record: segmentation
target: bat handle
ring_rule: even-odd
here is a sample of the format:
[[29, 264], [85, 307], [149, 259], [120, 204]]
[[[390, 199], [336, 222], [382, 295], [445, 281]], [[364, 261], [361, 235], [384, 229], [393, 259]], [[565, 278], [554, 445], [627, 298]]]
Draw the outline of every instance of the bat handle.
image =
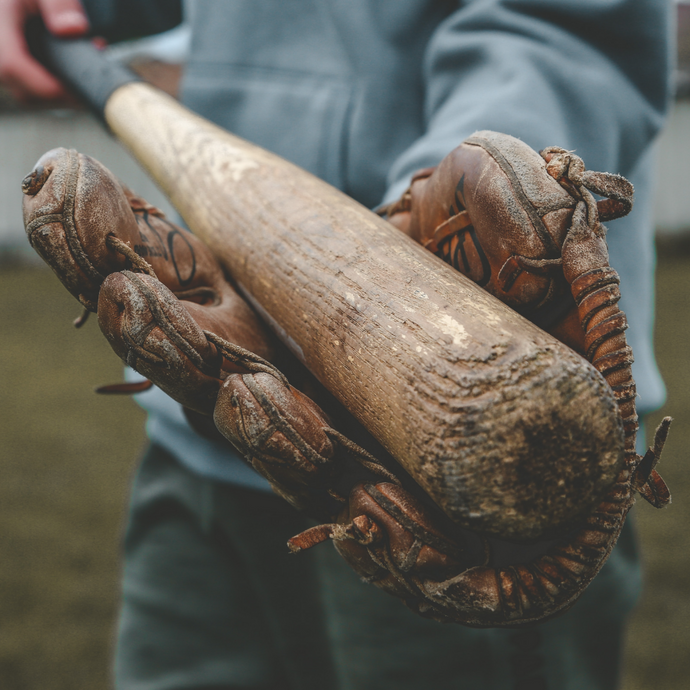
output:
[[26, 31], [28, 44], [33, 55], [52, 72], [67, 84], [102, 121], [104, 117], [104, 109], [107, 101], [114, 91], [124, 85], [141, 80], [134, 72], [120, 64], [107, 58], [105, 54], [94, 46], [90, 39], [60, 39], [53, 36], [46, 28], [40, 18], [33, 18], [27, 25]]

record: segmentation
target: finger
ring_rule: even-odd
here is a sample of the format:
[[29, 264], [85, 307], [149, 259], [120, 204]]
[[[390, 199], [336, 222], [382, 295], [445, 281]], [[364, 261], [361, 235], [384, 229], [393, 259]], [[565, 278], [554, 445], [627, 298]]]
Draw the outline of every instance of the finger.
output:
[[212, 415], [220, 383], [221, 362], [215, 347], [208, 341], [199, 325], [175, 296], [157, 280], [146, 275], [125, 271], [108, 275], [99, 293], [98, 310], [99, 326], [116, 354], [126, 363], [154, 383], [174, 399], [189, 408], [207, 416]]
[[24, 26], [27, 15], [26, 7], [16, 3], [1, 3], [0, 26], [0, 79], [20, 101], [25, 101], [34, 98], [53, 100], [66, 96], [63, 85], [31, 56], [24, 35]]
[[28, 102], [34, 100], [60, 101], [69, 99], [69, 95], [62, 83], [30, 56], [27, 51], [26, 53], [15, 53], [10, 64], [0, 70], [0, 81], [4, 82], [15, 98], [21, 102]]
[[38, 0], [38, 10], [48, 30], [56, 36], [63, 38], [71, 38], [83, 35], [89, 28], [89, 21], [79, 0]]

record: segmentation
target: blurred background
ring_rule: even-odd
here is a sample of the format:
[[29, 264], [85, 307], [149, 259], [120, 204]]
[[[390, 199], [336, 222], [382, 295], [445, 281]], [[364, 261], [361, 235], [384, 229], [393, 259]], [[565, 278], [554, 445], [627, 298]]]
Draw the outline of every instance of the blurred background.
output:
[[[108, 689], [110, 661], [118, 596], [119, 550], [129, 484], [144, 438], [144, 414], [130, 399], [95, 396], [94, 387], [121, 380], [123, 369], [102, 338], [95, 319], [78, 331], [71, 326], [81, 307], [31, 252], [22, 229], [20, 181], [44, 151], [59, 146], [75, 148], [99, 159], [134, 190], [169, 213], [170, 205], [124, 150], [84, 111], [21, 108], [0, 90], [0, 346], [5, 354], [0, 362], [0, 684], [2, 690]], [[640, 501], [633, 510], [644, 557], [646, 584], [627, 636], [624, 690], [649, 689], [686, 690], [690, 683], [690, 575], [690, 483], [683, 460], [690, 445], [690, 371], [686, 354], [690, 333], [690, 4], [678, 3], [678, 89], [668, 125], [659, 142], [656, 209], [658, 260], [656, 354], [669, 391], [667, 405], [648, 420], [648, 434], [665, 414], [676, 418], [660, 470], [673, 492], [674, 504], [661, 512]], [[186, 51], [188, 32], [182, 27], [163, 36], [109, 48], [110, 57], [129, 63], [147, 79], [174, 94]]]

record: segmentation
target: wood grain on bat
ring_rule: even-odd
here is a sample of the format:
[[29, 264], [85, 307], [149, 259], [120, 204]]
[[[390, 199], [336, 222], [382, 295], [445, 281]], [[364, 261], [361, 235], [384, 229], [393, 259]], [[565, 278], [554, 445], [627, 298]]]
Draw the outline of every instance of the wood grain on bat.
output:
[[371, 431], [441, 507], [458, 523], [505, 538], [528, 539], [544, 536], [573, 524], [598, 501], [622, 462], [622, 431], [614, 400], [604, 380], [585, 360], [519, 316], [352, 199], [305, 171], [210, 124], [145, 84], [129, 84], [115, 91], [105, 108], [108, 124], [159, 184], [193, 231], [207, 243], [253, 305], [289, 347], [342, 403]]

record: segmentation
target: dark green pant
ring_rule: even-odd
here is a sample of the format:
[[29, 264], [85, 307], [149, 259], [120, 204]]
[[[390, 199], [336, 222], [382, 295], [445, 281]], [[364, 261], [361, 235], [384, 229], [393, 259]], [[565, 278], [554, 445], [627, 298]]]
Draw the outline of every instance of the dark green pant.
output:
[[156, 446], [148, 451], [135, 482], [125, 548], [124, 592], [116, 660], [117, 690], [187, 690], [233, 688], [312, 690], [448, 690], [613, 690], [617, 685], [623, 627], [641, 586], [632, 532], [627, 528], [607, 564], [580, 601], [566, 615], [523, 631], [477, 630], [427, 621], [408, 611], [401, 602], [359, 580], [328, 543], [296, 556], [288, 554], [285, 541], [310, 525], [277, 497], [208, 480], [187, 471]]

